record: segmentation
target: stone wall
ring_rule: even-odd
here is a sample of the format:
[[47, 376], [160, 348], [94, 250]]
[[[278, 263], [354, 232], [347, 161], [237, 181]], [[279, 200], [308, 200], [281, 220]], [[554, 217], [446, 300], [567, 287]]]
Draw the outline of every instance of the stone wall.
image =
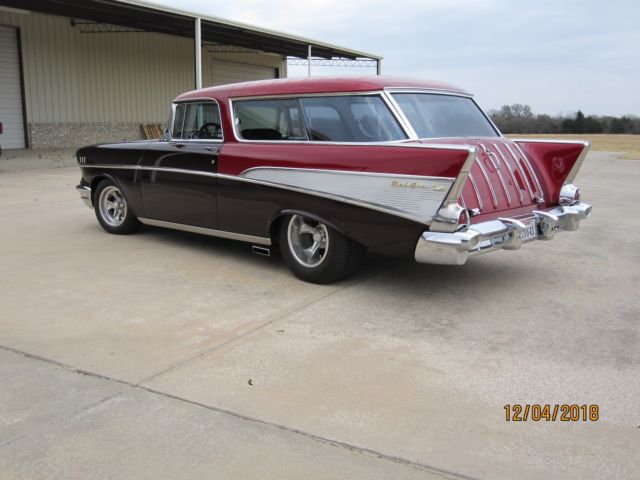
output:
[[137, 123], [32, 123], [28, 125], [29, 131], [29, 145], [31, 149], [74, 148], [97, 143], [119, 142], [123, 141], [140, 140], [145, 138], [141, 125]]

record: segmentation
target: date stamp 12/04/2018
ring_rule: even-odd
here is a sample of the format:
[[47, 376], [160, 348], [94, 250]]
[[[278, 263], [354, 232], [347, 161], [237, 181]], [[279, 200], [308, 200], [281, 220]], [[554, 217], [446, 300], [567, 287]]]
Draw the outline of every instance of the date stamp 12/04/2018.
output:
[[510, 422], [521, 422], [531, 421], [538, 422], [542, 421], [551, 422], [559, 421], [564, 422], [576, 422], [580, 421], [585, 422], [589, 421], [594, 422], [599, 420], [600, 409], [597, 404], [584, 405], [572, 404], [508, 404], [503, 407], [505, 414], [505, 421]]

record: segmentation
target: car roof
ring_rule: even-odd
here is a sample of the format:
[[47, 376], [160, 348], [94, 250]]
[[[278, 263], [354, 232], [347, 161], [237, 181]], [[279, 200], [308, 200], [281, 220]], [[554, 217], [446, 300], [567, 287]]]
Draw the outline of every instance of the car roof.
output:
[[229, 98], [278, 95], [289, 95], [377, 91], [387, 88], [401, 88], [439, 91], [469, 95], [466, 91], [456, 86], [440, 82], [404, 77], [380, 76], [348, 77], [312, 77], [290, 78], [267, 80], [245, 82], [206, 88], [187, 92], [177, 97], [175, 101], [181, 101], [199, 98], [215, 98], [221, 100], [225, 100]]

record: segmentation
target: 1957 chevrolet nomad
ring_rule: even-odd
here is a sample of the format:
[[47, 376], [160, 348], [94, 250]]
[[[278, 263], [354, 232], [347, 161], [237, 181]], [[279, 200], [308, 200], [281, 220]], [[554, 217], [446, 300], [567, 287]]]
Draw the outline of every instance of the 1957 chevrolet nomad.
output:
[[367, 249], [428, 263], [463, 265], [469, 256], [498, 249], [518, 250], [524, 242], [552, 239], [556, 232], [577, 230], [580, 221], [590, 215], [591, 206], [581, 202], [578, 188], [572, 183], [589, 148], [588, 142], [533, 140], [509, 140], [502, 135], [467, 92], [453, 86], [434, 82], [376, 76], [361, 78], [282, 79], [229, 85], [188, 92], [175, 99], [165, 134], [161, 140], [98, 145], [82, 148], [76, 154], [83, 175], [77, 190], [107, 232], [119, 234], [132, 233], [141, 223], [240, 240], [253, 244], [254, 252], [267, 254], [277, 246], [291, 271], [303, 280], [326, 284], [346, 277], [356, 270]]

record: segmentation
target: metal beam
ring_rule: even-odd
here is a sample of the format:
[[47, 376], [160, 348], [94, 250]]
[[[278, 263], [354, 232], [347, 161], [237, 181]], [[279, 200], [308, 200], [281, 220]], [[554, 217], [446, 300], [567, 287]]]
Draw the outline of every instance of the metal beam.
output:
[[307, 63], [308, 67], [308, 75], [309, 77], [311, 76], [311, 72], [312, 54], [312, 47], [310, 44], [308, 47]]
[[381, 75], [382, 69], [382, 59], [376, 59], [376, 75]]
[[195, 21], [195, 34], [194, 43], [195, 65], [195, 86], [196, 90], [201, 89], [202, 87], [202, 57], [201, 22], [201, 18], [196, 16]]

